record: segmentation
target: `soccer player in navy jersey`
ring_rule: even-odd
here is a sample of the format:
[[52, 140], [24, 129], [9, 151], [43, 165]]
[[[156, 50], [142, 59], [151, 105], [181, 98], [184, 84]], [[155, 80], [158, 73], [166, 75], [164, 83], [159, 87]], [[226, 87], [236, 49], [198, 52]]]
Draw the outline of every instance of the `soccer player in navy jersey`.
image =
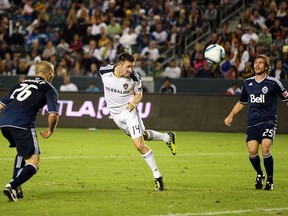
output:
[[274, 168], [271, 150], [277, 127], [277, 97], [279, 96], [282, 101], [288, 101], [288, 92], [283, 86], [280, 81], [267, 75], [267, 73], [271, 70], [270, 59], [266, 55], [260, 54], [254, 59], [254, 66], [255, 76], [245, 79], [243, 83], [241, 97], [230, 113], [224, 121], [227, 126], [231, 126], [233, 119], [247, 104], [248, 108], [248, 119], [246, 133], [246, 140], [249, 153], [249, 158], [251, 163], [257, 174], [255, 182], [255, 189], [262, 189], [265, 177], [260, 164], [260, 158], [258, 154], [260, 145], [267, 176], [265, 190], [273, 190], [273, 168]]
[[140, 75], [133, 71], [134, 57], [128, 53], [121, 53], [118, 58], [118, 61], [116, 65], [107, 65], [100, 68], [99, 73], [101, 76], [104, 87], [104, 96], [111, 116], [118, 127], [123, 130], [123, 132], [131, 137], [137, 150], [140, 152], [143, 158], [147, 163], [152, 171], [155, 182], [155, 190], [161, 191], [164, 189], [163, 178], [158, 168], [152, 151], [144, 142], [144, 140], [150, 141], [153, 140], [159, 140], [164, 141], [174, 156], [176, 152], [175, 138], [176, 136], [174, 132], [162, 133], [148, 129], [146, 130], [138, 112], [137, 106], [142, 99], [142, 83]]
[[38, 111], [46, 105], [48, 108], [48, 126], [45, 130], [40, 132], [40, 134], [44, 139], [48, 138], [53, 134], [58, 122], [58, 94], [55, 88], [51, 84], [51, 82], [54, 77], [54, 67], [50, 62], [42, 61], [36, 65], [36, 78], [27, 79], [14, 86], [0, 101], [0, 111], [2, 111], [0, 118], [0, 126], [3, 136], [9, 141], [10, 145], [9, 147], [16, 147], [17, 153], [15, 160], [12, 180], [5, 187], [3, 193], [7, 196], [10, 201], [16, 201], [20, 198], [23, 198], [23, 193], [21, 187], [22, 184], [30, 179], [39, 170], [40, 151], [35, 126], [35, 121]]

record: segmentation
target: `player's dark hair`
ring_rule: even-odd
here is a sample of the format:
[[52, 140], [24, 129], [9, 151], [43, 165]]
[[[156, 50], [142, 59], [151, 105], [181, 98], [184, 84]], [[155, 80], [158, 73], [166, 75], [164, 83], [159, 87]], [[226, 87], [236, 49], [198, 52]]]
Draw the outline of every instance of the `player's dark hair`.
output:
[[260, 58], [264, 60], [265, 67], [267, 72], [271, 71], [271, 69], [270, 58], [267, 56], [263, 54], [260, 54], [256, 56], [255, 59]]
[[118, 62], [121, 61], [125, 61], [134, 62], [135, 61], [134, 57], [130, 54], [126, 52], [124, 52], [120, 54], [118, 58]]

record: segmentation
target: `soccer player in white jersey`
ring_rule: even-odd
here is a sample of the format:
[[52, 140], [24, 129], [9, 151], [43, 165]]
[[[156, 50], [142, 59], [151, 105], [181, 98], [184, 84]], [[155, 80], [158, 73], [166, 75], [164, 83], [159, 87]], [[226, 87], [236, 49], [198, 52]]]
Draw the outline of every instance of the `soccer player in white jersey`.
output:
[[243, 83], [242, 92], [239, 100], [230, 113], [224, 121], [227, 126], [231, 126], [233, 119], [247, 104], [248, 108], [248, 119], [246, 133], [246, 141], [249, 153], [249, 159], [253, 167], [257, 173], [255, 184], [255, 189], [262, 189], [265, 176], [261, 167], [260, 158], [258, 154], [259, 148], [261, 146], [262, 155], [267, 176], [266, 185], [265, 190], [274, 190], [273, 175], [274, 165], [271, 149], [275, 135], [277, 126], [277, 97], [279, 96], [282, 101], [288, 101], [288, 92], [283, 86], [280, 81], [267, 75], [267, 73], [271, 70], [270, 59], [265, 55], [261, 54], [256, 56], [254, 62], [254, 66], [255, 76], [245, 79]]
[[136, 148], [140, 153], [151, 169], [155, 180], [155, 189], [161, 192], [164, 188], [163, 178], [158, 168], [152, 151], [144, 142], [144, 140], [150, 141], [151, 140], [159, 140], [164, 141], [174, 156], [176, 153], [176, 149], [175, 140], [176, 136], [174, 132], [162, 133], [151, 130], [146, 130], [138, 111], [137, 106], [142, 99], [142, 83], [140, 75], [133, 71], [134, 57], [128, 53], [121, 53], [116, 64], [104, 66], [100, 68], [99, 73], [101, 76], [104, 87], [104, 95], [110, 114], [117, 126], [133, 139]]

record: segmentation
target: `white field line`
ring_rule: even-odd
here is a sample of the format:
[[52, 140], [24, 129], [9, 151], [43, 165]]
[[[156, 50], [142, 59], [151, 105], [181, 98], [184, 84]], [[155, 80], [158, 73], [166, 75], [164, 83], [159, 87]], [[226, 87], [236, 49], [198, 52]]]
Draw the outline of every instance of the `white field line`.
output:
[[[125, 158], [138, 157], [141, 155], [139, 154], [135, 154], [131, 155], [90, 155], [84, 156], [86, 155], [64, 156], [57, 156], [45, 157], [45, 155], [41, 156], [41, 160], [48, 160], [67, 159], [84, 159], [103, 158]], [[157, 155], [157, 157], [175, 157], [175, 158], [179, 157], [183, 157], [202, 156], [226, 156], [242, 155], [246, 155], [249, 153], [244, 153], [233, 152], [229, 153], [200, 153], [180, 154], [175, 155], [177, 156], [173, 156], [170, 154], [161, 155]], [[0, 157], [0, 161], [13, 160], [16, 158], [1, 158], [1, 155]], [[288, 153], [282, 153], [284, 152], [280, 153], [276, 153], [279, 154], [284, 155], [288, 154]]]
[[[46, 157], [41, 155], [41, 160], [48, 160], [67, 159], [84, 159], [103, 158], [123, 158], [140, 157], [140, 154], [135, 154], [131, 155], [90, 155], [84, 156], [86, 155], [76, 156], [78, 155], [72, 156], [56, 156]], [[178, 154], [175, 156], [173, 156], [169, 154], [161, 155], [157, 155], [157, 157], [181, 157], [200, 156], [216, 156], [235, 155], [239, 155], [248, 154], [246, 153], [238, 153], [234, 152], [236, 153], [201, 153], [183, 154]], [[9, 160], [13, 160], [16, 158], [0, 158], [0, 161]]]
[[286, 211], [288, 211], [288, 207], [285, 207], [281, 208], [266, 208], [259, 209], [261, 208], [255, 209], [247, 209], [230, 211], [212, 212], [202, 212], [194, 213], [174, 214], [170, 213], [163, 215], [152, 215], [155, 216], [201, 216], [218, 215], [225, 215], [229, 214], [230, 215], [234, 214], [251, 213], [271, 212]]

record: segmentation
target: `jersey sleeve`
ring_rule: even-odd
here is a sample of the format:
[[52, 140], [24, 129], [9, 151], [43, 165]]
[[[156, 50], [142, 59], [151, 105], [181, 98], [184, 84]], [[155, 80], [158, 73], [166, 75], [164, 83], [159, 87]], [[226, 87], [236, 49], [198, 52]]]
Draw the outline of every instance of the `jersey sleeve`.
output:
[[58, 95], [57, 91], [53, 88], [47, 92], [46, 95], [46, 100], [48, 112], [49, 113], [53, 112], [58, 114], [58, 108], [59, 110], [58, 103]]
[[10, 99], [12, 94], [13, 94], [14, 90], [19, 86], [17, 85], [16, 85], [0, 100], [0, 103], [4, 106], [6, 106]]
[[286, 90], [281, 82], [277, 80], [276, 83], [277, 83], [276, 87], [277, 86], [276, 90], [277, 88], [277, 93], [283, 102], [284, 101], [288, 101], [288, 94], [287, 90]]
[[136, 93], [143, 92], [142, 84], [141, 75], [138, 73], [134, 71], [133, 72], [131, 75], [131, 77], [135, 84], [134, 91]]
[[246, 105], [248, 102], [248, 94], [246, 90], [245, 84], [243, 82], [242, 90], [239, 101], [239, 103]]

